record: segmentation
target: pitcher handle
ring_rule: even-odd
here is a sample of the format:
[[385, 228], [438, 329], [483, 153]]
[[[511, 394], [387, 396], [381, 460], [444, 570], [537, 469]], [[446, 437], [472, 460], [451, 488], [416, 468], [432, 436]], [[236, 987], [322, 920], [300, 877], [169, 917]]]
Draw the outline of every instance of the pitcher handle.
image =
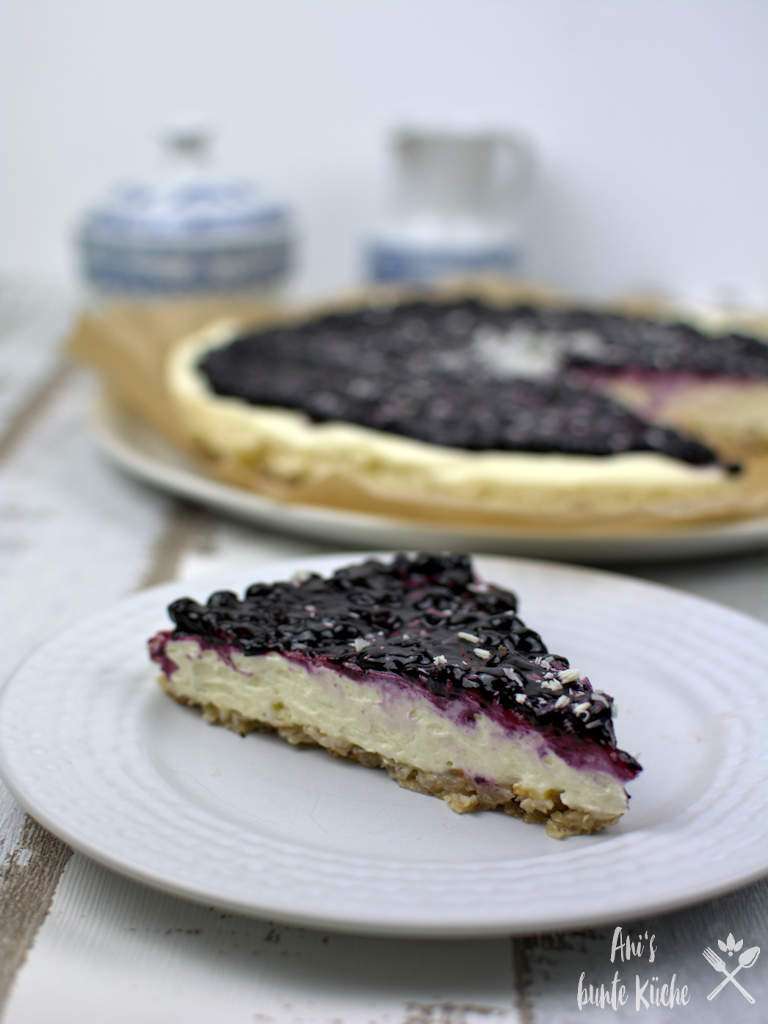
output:
[[517, 213], [530, 193], [536, 163], [534, 149], [528, 140], [520, 136], [502, 135], [496, 137], [496, 182], [497, 194], [501, 200], [500, 208], [507, 208], [508, 215], [512, 216]]

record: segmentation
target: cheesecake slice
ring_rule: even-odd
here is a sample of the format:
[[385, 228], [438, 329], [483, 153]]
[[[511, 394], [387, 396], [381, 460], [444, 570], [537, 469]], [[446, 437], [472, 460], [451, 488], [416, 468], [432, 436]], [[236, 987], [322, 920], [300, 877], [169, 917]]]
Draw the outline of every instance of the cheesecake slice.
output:
[[382, 767], [403, 787], [442, 798], [456, 813], [494, 808], [542, 824], [553, 838], [597, 831], [616, 821], [628, 807], [624, 785], [641, 771], [638, 761], [615, 745], [611, 697], [596, 689], [562, 656], [549, 653], [541, 637], [519, 618], [515, 594], [475, 577], [469, 557], [462, 555], [400, 554], [387, 561], [372, 559], [340, 569], [327, 578], [311, 573], [281, 583], [251, 585], [242, 598], [229, 591], [213, 593], [204, 605], [185, 597], [168, 606], [174, 628], [162, 630], [149, 640], [150, 656], [161, 671], [160, 684], [176, 701], [201, 708], [206, 721], [223, 724], [242, 735], [254, 730], [273, 730], [291, 744], [313, 744], [371, 767]]

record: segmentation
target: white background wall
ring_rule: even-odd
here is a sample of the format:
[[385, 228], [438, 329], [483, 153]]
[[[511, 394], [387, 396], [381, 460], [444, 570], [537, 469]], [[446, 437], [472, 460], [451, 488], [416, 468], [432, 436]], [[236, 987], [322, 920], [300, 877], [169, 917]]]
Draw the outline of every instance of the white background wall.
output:
[[385, 206], [388, 177], [385, 129], [398, 119], [441, 118], [459, 111], [524, 129], [538, 144], [541, 168], [529, 269], [537, 276], [595, 293], [648, 285], [696, 295], [730, 292], [751, 301], [768, 301], [768, 0], [250, 0], [7, 0], [2, 6], [0, 69], [2, 96], [0, 204], [2, 271], [32, 271], [64, 279], [72, 274], [71, 229], [78, 212], [116, 180], [147, 176], [155, 165], [157, 128], [180, 113], [201, 112], [218, 128], [220, 167], [254, 177], [270, 192], [296, 201], [305, 231], [304, 272], [324, 288], [344, 284], [358, 276], [358, 243]]

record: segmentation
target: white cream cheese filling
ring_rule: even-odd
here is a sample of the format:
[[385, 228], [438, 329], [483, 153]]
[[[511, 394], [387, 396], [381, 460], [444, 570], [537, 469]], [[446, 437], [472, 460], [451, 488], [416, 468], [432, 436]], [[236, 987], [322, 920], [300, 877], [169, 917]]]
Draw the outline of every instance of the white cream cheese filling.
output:
[[295, 725], [312, 728], [328, 737], [357, 746], [400, 764], [435, 773], [457, 770], [499, 785], [520, 785], [533, 797], [546, 800], [554, 794], [569, 808], [590, 812], [598, 816], [618, 816], [627, 809], [627, 797], [620, 782], [606, 771], [574, 768], [552, 751], [534, 731], [511, 735], [489, 716], [478, 712], [472, 725], [458, 722], [448, 713], [442, 713], [426, 695], [391, 684], [354, 680], [323, 666], [306, 667], [275, 653], [254, 656], [228, 652], [229, 665], [215, 650], [201, 648], [196, 640], [168, 640], [164, 655], [179, 667], [168, 678], [168, 688], [174, 696], [198, 705], [209, 704], [276, 727]]

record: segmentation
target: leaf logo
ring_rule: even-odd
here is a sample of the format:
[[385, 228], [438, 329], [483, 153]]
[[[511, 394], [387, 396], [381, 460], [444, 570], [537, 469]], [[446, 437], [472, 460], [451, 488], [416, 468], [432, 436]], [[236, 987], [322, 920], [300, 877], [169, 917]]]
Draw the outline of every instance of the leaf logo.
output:
[[733, 933], [729, 933], [725, 942], [720, 939], [717, 940], [718, 947], [721, 951], [726, 952], [729, 957], [731, 957], [742, 949], [743, 945], [743, 939], [736, 941]]

